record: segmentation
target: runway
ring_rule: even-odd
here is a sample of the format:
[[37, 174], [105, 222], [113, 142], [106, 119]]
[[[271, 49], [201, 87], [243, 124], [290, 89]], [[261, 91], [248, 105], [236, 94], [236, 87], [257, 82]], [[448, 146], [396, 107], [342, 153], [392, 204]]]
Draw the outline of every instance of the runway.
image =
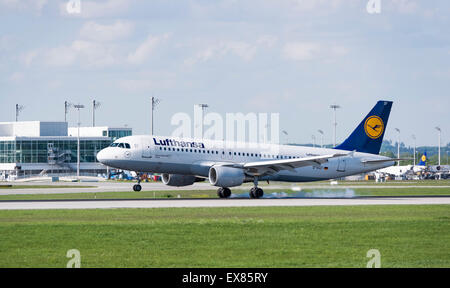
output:
[[439, 197], [372, 197], [350, 198], [300, 198], [278, 199], [178, 199], [174, 199], [168, 200], [164, 199], [150, 200], [145, 199], [137, 200], [71, 200], [49, 201], [37, 201], [33, 200], [25, 201], [0, 201], [0, 210], [34, 210], [57, 209], [106, 209], [129, 208], [196, 208], [227, 207], [277, 207], [310, 206], [343, 206], [366, 205], [427, 205], [450, 204], [450, 197]]
[[[0, 195], [52, 194], [87, 193], [112, 192], [132, 192], [132, 187], [135, 182], [108, 182], [103, 182], [42, 182], [20, 183], [20, 185], [24, 188], [4, 189], [0, 189]], [[312, 184], [297, 184], [289, 185], [276, 183], [268, 185], [262, 182], [260, 186], [266, 191], [278, 189], [285, 189], [298, 191], [304, 189], [365, 189], [418, 188], [450, 188], [448, 185], [429, 185], [425, 186], [421, 185], [403, 185], [399, 184], [391, 185], [352, 185], [346, 184], [342, 185]], [[148, 183], [142, 182], [142, 191], [171, 191], [175, 189], [179, 191], [190, 190], [216, 190], [217, 188], [206, 182], [195, 183], [191, 185], [183, 187], [173, 187], [165, 185], [160, 182], [150, 182]], [[252, 184], [246, 184], [239, 187], [233, 187], [233, 191], [244, 191], [248, 192]], [[39, 188], [33, 188], [34, 185], [49, 185], [54, 187], [45, 189]], [[62, 188], [57, 186], [71, 186], [71, 188]], [[84, 188], [79, 186], [93, 186]], [[13, 185], [18, 185], [19, 183], [14, 183]]]

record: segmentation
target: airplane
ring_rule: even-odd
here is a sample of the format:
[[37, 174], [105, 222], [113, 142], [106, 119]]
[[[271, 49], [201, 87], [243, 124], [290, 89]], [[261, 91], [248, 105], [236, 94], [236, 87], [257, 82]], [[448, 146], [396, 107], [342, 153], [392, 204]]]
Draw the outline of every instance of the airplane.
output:
[[409, 173], [416, 173], [424, 171], [427, 168], [426, 163], [428, 159], [427, 157], [427, 153], [425, 151], [424, 153], [420, 159], [419, 163], [416, 165], [410, 165], [394, 166], [381, 169], [380, 169], [375, 172], [379, 173], [392, 175], [396, 177], [402, 177]]
[[[129, 136], [118, 139], [97, 154], [98, 161], [110, 167], [139, 172], [162, 173], [162, 182], [167, 185], [176, 187], [192, 185], [196, 182], [208, 180], [211, 185], [218, 187], [217, 193], [220, 198], [227, 198], [231, 196], [230, 187], [235, 187], [247, 182], [254, 182], [249, 194], [251, 198], [261, 198], [264, 194], [263, 190], [258, 186], [258, 181], [306, 182], [333, 179], [371, 171], [394, 165], [396, 160], [385, 156], [378, 155], [392, 106], [393, 101], [378, 101], [373, 108], [345, 141], [334, 148], [325, 148], [270, 144], [263, 149], [258, 143], [245, 143], [185, 138], [168, 137], [152, 135]], [[138, 183], [133, 186], [134, 192], [142, 189], [139, 178]]]

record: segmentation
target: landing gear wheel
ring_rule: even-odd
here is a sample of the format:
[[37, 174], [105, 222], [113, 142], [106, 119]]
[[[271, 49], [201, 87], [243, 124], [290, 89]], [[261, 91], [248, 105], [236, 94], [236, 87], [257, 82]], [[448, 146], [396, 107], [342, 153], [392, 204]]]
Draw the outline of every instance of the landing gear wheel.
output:
[[218, 197], [219, 196], [221, 198], [229, 198], [231, 195], [231, 190], [228, 188], [222, 188], [222, 187], [217, 190]]
[[141, 176], [139, 172], [135, 172], [137, 173], [137, 177], [138, 183], [134, 185], [133, 184], [133, 189], [136, 193], [137, 192], [141, 191], [142, 188], [140, 184], [141, 180]]
[[262, 189], [257, 187], [253, 187], [253, 189], [252, 187], [250, 191], [249, 195], [250, 193], [250, 198], [255, 199], [261, 198], [264, 194], [263, 190]]

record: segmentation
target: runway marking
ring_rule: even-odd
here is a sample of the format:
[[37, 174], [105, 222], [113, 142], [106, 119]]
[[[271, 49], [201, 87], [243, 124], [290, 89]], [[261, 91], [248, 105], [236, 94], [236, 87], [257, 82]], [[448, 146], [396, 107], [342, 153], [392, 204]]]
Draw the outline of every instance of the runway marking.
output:
[[225, 207], [271, 207], [275, 206], [282, 207], [307, 206], [343, 206], [366, 205], [450, 205], [450, 197], [437, 197], [390, 197], [344, 198], [308, 198], [272, 199], [176, 199], [168, 200], [164, 199], [152, 200], [73, 200], [69, 201], [65, 200], [55, 201], [4, 201], [0, 202], [0, 210], [34, 210], [57, 209], [104, 209], [127, 208], [192, 208]]

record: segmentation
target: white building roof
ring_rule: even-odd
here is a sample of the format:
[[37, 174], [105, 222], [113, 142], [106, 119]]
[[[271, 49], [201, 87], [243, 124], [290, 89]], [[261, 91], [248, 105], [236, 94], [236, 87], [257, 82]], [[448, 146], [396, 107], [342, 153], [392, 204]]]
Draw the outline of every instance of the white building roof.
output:
[[68, 136], [68, 122], [55, 122], [33, 121], [21, 121], [19, 122], [0, 122], [0, 137], [10, 137], [19, 136], [30, 137], [53, 136]]

